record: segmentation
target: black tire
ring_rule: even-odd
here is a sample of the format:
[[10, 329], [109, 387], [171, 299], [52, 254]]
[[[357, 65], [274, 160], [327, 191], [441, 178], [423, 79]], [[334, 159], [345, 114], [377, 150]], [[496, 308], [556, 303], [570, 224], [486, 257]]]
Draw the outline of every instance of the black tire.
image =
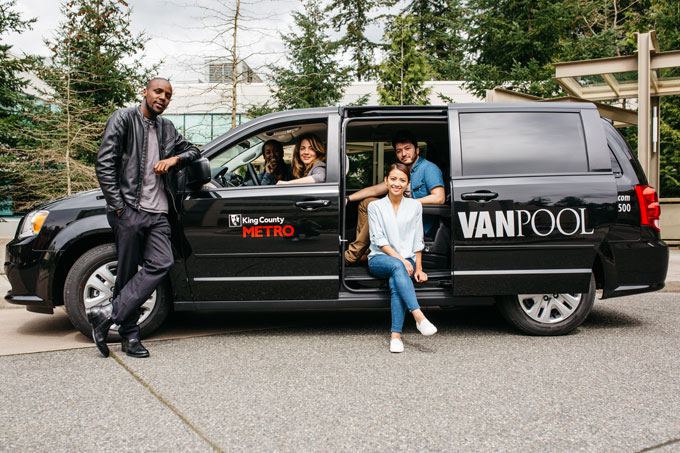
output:
[[508, 322], [521, 331], [530, 335], [545, 336], [552, 336], [568, 334], [583, 323], [591, 311], [594, 304], [596, 290], [594, 277], [591, 273], [589, 288], [586, 293], [574, 294], [556, 294], [503, 296], [499, 298], [497, 305], [501, 314]]
[[[73, 325], [86, 336], [91, 337], [91, 327], [85, 314], [86, 294], [98, 297], [88, 297], [88, 304], [95, 305], [106, 301], [110, 298], [117, 260], [115, 245], [110, 243], [97, 246], [85, 252], [74, 264], [69, 271], [65, 281], [64, 292], [64, 303], [67, 314]], [[157, 289], [155, 293], [145, 305], [146, 311], [140, 319], [140, 338], [145, 338], [159, 327], [166, 319], [171, 309], [171, 293], [168, 283], [164, 282]], [[111, 329], [109, 339], [118, 339], [117, 326], [114, 325]], [[97, 285], [101, 285], [101, 291], [93, 288], [92, 281]], [[102, 278], [103, 273], [108, 274]], [[110, 272], [106, 271], [110, 268]]]

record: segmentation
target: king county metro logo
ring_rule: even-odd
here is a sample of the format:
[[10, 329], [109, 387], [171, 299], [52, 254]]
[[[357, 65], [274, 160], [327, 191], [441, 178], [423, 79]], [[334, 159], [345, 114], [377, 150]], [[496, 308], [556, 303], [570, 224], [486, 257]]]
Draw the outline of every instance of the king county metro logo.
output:
[[229, 214], [229, 228], [242, 228], [242, 234], [244, 238], [249, 237], [259, 238], [268, 237], [289, 237], [294, 236], [295, 232], [293, 225], [284, 225], [285, 217], [267, 217], [263, 216], [257, 217], [244, 216], [241, 214]]
[[241, 214], [229, 214], [229, 227], [241, 227], [242, 225], [242, 219]]

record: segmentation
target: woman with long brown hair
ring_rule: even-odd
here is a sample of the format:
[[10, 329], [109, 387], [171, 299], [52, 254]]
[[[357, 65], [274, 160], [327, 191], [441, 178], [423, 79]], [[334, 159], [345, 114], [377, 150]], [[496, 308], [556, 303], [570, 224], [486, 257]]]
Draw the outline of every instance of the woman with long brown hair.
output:
[[429, 336], [437, 332], [436, 328], [425, 316], [419, 306], [411, 276], [418, 282], [425, 282], [428, 278], [422, 267], [422, 251], [424, 247], [422, 215], [422, 204], [416, 199], [403, 197], [405, 190], [409, 187], [411, 174], [410, 169], [402, 163], [395, 163], [390, 166], [389, 174], [384, 178], [389, 191], [385, 197], [369, 203], [368, 214], [370, 237], [370, 251], [368, 263], [370, 273], [379, 278], [388, 279], [391, 296], [391, 308], [392, 320], [390, 344], [390, 351], [394, 353], [403, 352], [402, 331], [406, 310], [410, 311], [416, 322], [417, 329], [424, 335]]
[[309, 133], [299, 137], [296, 143], [293, 156], [293, 175], [296, 179], [288, 181], [278, 181], [277, 184], [309, 184], [325, 182], [326, 178], [326, 150], [320, 139], [316, 135]]

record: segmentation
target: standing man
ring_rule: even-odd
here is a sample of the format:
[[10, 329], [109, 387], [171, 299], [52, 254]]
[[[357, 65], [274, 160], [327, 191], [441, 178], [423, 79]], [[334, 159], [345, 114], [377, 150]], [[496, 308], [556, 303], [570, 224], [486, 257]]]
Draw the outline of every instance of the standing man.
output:
[[108, 119], [95, 166], [96, 174], [107, 204], [107, 219], [113, 230], [118, 256], [117, 273], [112, 301], [89, 309], [87, 315], [92, 328], [92, 335], [98, 349], [105, 358], [110, 354], [105, 339], [112, 324], [118, 324], [123, 352], [132, 357], [148, 357], [150, 352], [140, 343], [138, 321], [141, 307], [165, 277], [174, 262], [170, 240], [171, 227], [168, 218], [169, 212], [176, 214], [173, 181], [176, 171], [200, 157], [198, 149], [181, 135], [170, 121], [159, 116], [167, 107], [172, 95], [172, 86], [166, 78], [152, 78], [142, 92], [143, 98], [140, 106], [118, 110]]
[[[433, 163], [419, 156], [419, 150], [416, 137], [409, 131], [404, 130], [396, 133], [392, 140], [392, 144], [398, 160], [409, 168], [411, 172], [411, 179], [410, 186], [407, 190], [407, 195], [420, 201], [423, 205], [432, 204], [444, 204], [446, 195], [441, 170]], [[345, 253], [345, 264], [356, 264], [363, 260], [370, 244], [367, 209], [369, 203], [386, 194], [388, 190], [386, 182], [381, 183], [362, 189], [346, 197], [346, 202], [362, 200], [358, 208], [358, 216], [355, 242], [351, 243]], [[424, 233], [428, 234], [433, 225], [432, 216], [424, 216], [423, 223]]]

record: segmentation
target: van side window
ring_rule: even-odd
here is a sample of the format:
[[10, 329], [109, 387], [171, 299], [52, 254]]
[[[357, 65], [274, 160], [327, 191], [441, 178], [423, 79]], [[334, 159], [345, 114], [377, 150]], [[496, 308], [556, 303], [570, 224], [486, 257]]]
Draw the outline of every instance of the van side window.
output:
[[275, 128], [270, 127], [256, 131], [251, 135], [244, 137], [209, 155], [212, 179], [211, 183], [215, 188], [249, 186], [266, 186], [275, 185], [280, 181], [289, 181], [295, 178], [293, 171], [293, 155], [298, 138], [306, 134], [314, 134], [324, 145], [327, 141], [327, 123], [318, 122], [316, 123], [296, 123], [280, 125]]
[[493, 112], [489, 113], [460, 113], [460, 122], [462, 153], [462, 172], [463, 176], [480, 175], [543, 174], [581, 172], [588, 172], [588, 165], [583, 127], [579, 113], [561, 112], [557, 113], [541, 112]]
[[610, 146], [609, 148], [610, 158], [612, 167], [612, 171], [617, 178], [622, 176], [623, 174], [622, 168], [619, 163], [619, 162]]

